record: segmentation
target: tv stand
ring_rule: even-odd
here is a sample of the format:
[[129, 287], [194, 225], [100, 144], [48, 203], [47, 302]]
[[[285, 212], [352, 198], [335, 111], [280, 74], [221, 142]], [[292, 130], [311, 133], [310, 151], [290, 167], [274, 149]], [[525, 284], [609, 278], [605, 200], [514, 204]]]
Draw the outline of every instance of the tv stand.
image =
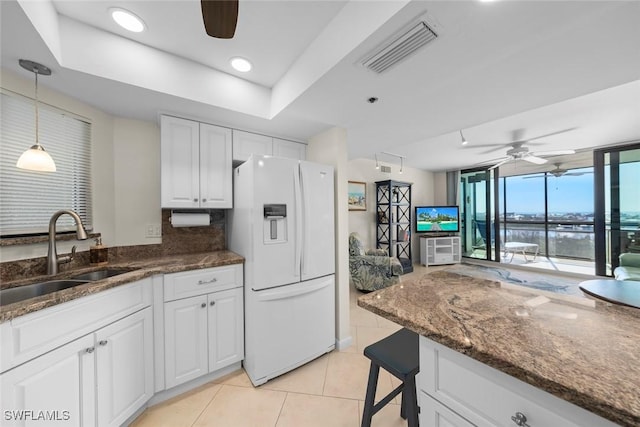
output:
[[420, 260], [421, 264], [427, 266], [434, 265], [453, 264], [461, 262], [460, 236], [438, 237], [422, 235], [420, 237]]

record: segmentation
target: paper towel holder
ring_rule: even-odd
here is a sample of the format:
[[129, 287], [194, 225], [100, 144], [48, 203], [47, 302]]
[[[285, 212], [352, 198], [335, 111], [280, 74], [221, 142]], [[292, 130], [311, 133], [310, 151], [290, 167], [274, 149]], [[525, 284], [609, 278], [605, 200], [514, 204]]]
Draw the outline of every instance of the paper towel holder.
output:
[[210, 212], [206, 210], [172, 210], [169, 219], [170, 224], [175, 228], [178, 227], [186, 227], [207, 226], [211, 225], [211, 219]]

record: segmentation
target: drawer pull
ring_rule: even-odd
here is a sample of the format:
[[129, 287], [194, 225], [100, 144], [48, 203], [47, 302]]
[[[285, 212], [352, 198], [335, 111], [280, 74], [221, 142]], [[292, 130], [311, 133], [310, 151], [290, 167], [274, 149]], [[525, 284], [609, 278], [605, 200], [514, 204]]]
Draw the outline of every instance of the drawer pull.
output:
[[520, 412], [516, 412], [515, 416], [511, 416], [512, 421], [518, 426], [523, 427], [530, 427], [527, 423], [527, 418], [524, 414]]
[[202, 303], [201, 306], [203, 308], [205, 308], [207, 304], [206, 303]]
[[210, 304], [210, 306], [214, 306], [215, 305], [215, 301], [211, 301]]
[[94, 352], [95, 348], [94, 347], [90, 347], [86, 349], [85, 352], [90, 354]]
[[106, 345], [108, 341], [106, 340], [101, 340], [100, 342], [99, 340], [99, 344], [100, 346], [104, 346]]
[[200, 280], [198, 281], [198, 285], [202, 285], [209, 284], [217, 282], [217, 280], [218, 279], [214, 278], [208, 281]]

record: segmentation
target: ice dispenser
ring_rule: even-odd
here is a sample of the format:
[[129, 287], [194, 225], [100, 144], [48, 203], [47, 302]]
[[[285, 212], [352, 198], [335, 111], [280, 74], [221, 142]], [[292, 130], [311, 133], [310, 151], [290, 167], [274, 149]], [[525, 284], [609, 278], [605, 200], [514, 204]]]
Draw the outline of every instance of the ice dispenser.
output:
[[266, 204], [263, 206], [264, 218], [264, 224], [263, 229], [264, 243], [283, 243], [287, 241], [286, 230], [287, 230], [286, 223], [287, 219], [286, 204]]

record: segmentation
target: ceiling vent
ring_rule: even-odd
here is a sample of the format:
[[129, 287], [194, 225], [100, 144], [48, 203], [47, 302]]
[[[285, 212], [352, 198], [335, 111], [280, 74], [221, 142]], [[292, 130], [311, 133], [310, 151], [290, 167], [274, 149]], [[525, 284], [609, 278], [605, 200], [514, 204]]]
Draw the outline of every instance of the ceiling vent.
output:
[[424, 46], [438, 37], [436, 33], [428, 26], [426, 22], [421, 21], [389, 42], [385, 42], [362, 63], [366, 68], [379, 74], [405, 59], [414, 53], [420, 48]]

